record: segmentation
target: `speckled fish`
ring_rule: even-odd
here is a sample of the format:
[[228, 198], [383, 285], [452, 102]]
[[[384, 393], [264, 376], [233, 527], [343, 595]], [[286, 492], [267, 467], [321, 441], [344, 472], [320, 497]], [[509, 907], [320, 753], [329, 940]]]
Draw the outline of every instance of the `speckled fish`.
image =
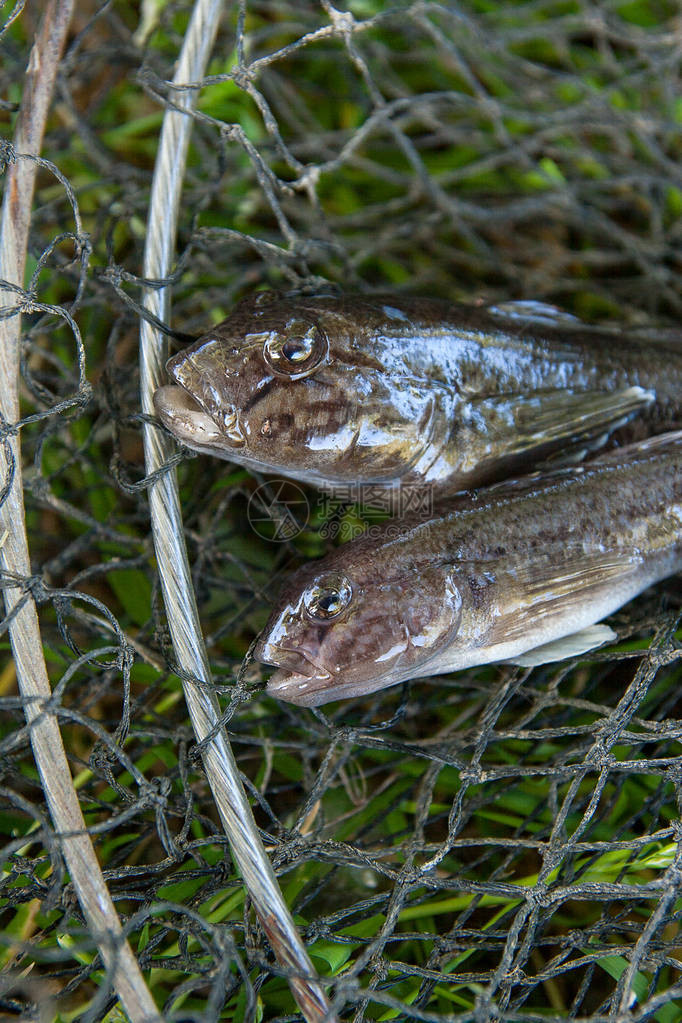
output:
[[392, 295], [289, 297], [264, 292], [238, 305], [230, 317], [168, 362], [172, 384], [157, 389], [154, 404], [163, 423], [186, 445], [256, 469], [318, 484], [426, 484], [452, 492], [500, 479], [561, 449], [593, 449], [636, 413], [642, 431], [620, 439], [626, 442], [682, 424], [682, 337], [641, 336], [591, 329], [552, 307], [530, 302], [483, 308]]
[[372, 536], [347, 543], [323, 559], [303, 567], [289, 578], [255, 649], [255, 659], [278, 667], [268, 682], [268, 692], [285, 701], [312, 707], [332, 700], [367, 694], [414, 677], [430, 676], [504, 659], [529, 665], [575, 656], [615, 636], [608, 626], [596, 624], [654, 582], [682, 569], [682, 431], [660, 436], [611, 453], [584, 465], [497, 486], [458, 501], [454, 510], [418, 523], [390, 521]]

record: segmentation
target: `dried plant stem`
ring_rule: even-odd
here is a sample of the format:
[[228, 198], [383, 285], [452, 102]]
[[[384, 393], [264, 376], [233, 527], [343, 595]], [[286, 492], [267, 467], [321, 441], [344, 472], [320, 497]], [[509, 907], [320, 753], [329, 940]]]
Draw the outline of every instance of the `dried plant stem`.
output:
[[[153, 536], [167, 614], [191, 721], [199, 743], [211, 736], [202, 749], [205, 769], [235, 859], [275, 955], [287, 971], [292, 991], [306, 1019], [312, 1023], [334, 1017], [280, 890], [272, 866], [263, 848], [225, 730], [218, 727], [220, 708], [212, 687], [208, 660], [202, 636], [183, 535], [176, 474], [169, 470], [154, 481], [149, 489]], [[181, 189], [192, 122], [188, 115], [197, 100], [197, 89], [175, 92], [175, 109], [166, 110], [156, 164], [149, 213], [144, 269], [146, 279], [163, 279], [171, 273]], [[197, 0], [174, 78], [175, 85], [201, 80], [210, 54], [222, 5], [221, 0]], [[143, 412], [153, 415], [153, 392], [163, 382], [167, 346], [162, 334], [146, 321], [141, 324], [141, 397]], [[147, 425], [144, 436], [147, 473], [155, 473], [174, 452], [173, 443], [156, 428]], [[164, 322], [170, 321], [170, 288], [146, 292], [144, 307]]]
[[[90, 931], [125, 1011], [134, 1023], [161, 1019], [128, 943], [122, 936], [122, 927], [104, 880], [75, 792], [56, 717], [48, 708], [51, 690], [42, 650], [36, 606], [31, 594], [18, 585], [4, 589], [6, 611], [13, 614], [8, 627], [16, 665], [17, 677], [36, 761], [58, 841]], [[51, 0], [46, 8], [31, 54], [15, 136], [16, 153], [38, 156], [57, 69], [71, 17], [73, 0]], [[22, 288], [23, 284], [36, 165], [35, 161], [20, 158], [8, 168], [0, 226], [0, 280]], [[0, 555], [2, 569], [10, 578], [29, 579], [31, 572], [24, 513], [20, 443], [19, 434], [9, 434], [0, 453], [0, 477], [4, 485], [12, 481], [0, 510], [0, 531], [5, 538]], [[5, 425], [19, 421], [19, 361], [20, 313], [0, 321], [0, 409]], [[16, 305], [17, 293], [0, 289], [0, 305], [7, 307]]]

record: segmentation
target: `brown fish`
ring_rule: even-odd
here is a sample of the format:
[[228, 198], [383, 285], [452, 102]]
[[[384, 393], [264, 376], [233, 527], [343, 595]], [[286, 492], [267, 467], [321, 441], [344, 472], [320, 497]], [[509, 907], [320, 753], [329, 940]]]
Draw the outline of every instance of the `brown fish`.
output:
[[532, 301], [482, 308], [396, 295], [287, 297], [263, 292], [237, 306], [231, 316], [167, 363], [173, 383], [156, 391], [155, 405], [162, 422], [186, 445], [256, 469], [322, 485], [372, 483], [390, 487], [405, 483], [452, 492], [502, 478], [559, 450], [572, 448], [574, 453], [599, 446], [615, 428], [640, 413], [641, 431], [630, 440], [682, 424], [682, 340], [589, 328], [565, 313]]
[[654, 582], [682, 569], [682, 431], [659, 436], [611, 453], [585, 465], [498, 486], [460, 500], [454, 511], [419, 522], [389, 521], [370, 536], [347, 543], [320, 561], [304, 566], [287, 581], [255, 650], [255, 658], [278, 667], [268, 682], [268, 693], [304, 707], [369, 693], [415, 677], [430, 676], [502, 659], [530, 665], [574, 656], [615, 636], [607, 626], [596, 624]]

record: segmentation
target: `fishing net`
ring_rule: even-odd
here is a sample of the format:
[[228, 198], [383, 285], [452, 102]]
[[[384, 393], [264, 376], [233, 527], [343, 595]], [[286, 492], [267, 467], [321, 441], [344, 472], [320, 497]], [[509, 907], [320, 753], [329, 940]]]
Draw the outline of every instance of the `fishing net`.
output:
[[[242, 662], [286, 572], [362, 529], [379, 511], [327, 503], [312, 489], [282, 484], [186, 451], [178, 465], [186, 539], [217, 692], [256, 819], [287, 899], [337, 1014], [347, 1020], [674, 1020], [682, 1019], [680, 653], [676, 632], [682, 608], [679, 580], [667, 580], [613, 616], [620, 643], [579, 662], [528, 670], [492, 666], [408, 685], [313, 712], [267, 698], [260, 666]], [[228, 6], [198, 97], [173, 278], [173, 329], [195, 335], [226, 315], [236, 300], [260, 287], [400, 288], [468, 301], [531, 298], [557, 304], [590, 320], [671, 327], [682, 313], [682, 119], [679, 5], [663, 0], [533, 0], [523, 3], [314, 4], [273, 0]], [[32, 575], [23, 582], [38, 601], [43, 643], [75, 786], [114, 901], [158, 1005], [168, 1020], [301, 1018], [235, 870], [186, 713], [154, 564], [141, 437], [137, 361], [142, 254], [151, 178], [163, 112], [177, 100], [170, 82], [191, 11], [189, 3], [80, 3], [58, 77], [34, 205], [22, 327], [22, 443]], [[5, 1018], [117, 1019], [115, 1003], [55, 841], [29, 745], [5, 624], [0, 680], [2, 877], [0, 1005]], [[9, 140], [38, 14], [34, 5], [20, 12], [2, 40], [0, 114]]]

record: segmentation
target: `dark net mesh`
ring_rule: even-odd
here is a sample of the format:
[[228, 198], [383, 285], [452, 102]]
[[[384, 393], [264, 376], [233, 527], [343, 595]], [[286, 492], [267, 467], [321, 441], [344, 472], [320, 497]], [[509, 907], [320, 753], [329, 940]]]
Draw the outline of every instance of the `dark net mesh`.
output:
[[[186, 455], [179, 468], [187, 541], [204, 630], [236, 755], [279, 880], [340, 1017], [350, 1020], [677, 1020], [682, 1018], [680, 656], [676, 634], [682, 603], [678, 579], [661, 584], [615, 615], [617, 651], [529, 672], [495, 665], [309, 711], [264, 697], [260, 668], [239, 666], [268, 612], [279, 576], [353, 532], [366, 520], [354, 509], [329, 510], [305, 487], [305, 504], [270, 482], [257, 523], [248, 499], [263, 481], [225, 463]], [[330, 281], [349, 289], [394, 288], [467, 300], [529, 298], [554, 302], [588, 319], [674, 326], [682, 310], [682, 120], [680, 7], [664, 0], [546, 0], [397, 5], [357, 0], [341, 7], [274, 0], [227, 10], [199, 97], [183, 199], [173, 295], [173, 329], [195, 334], [226, 315], [235, 300], [259, 287], [299, 288]], [[33, 303], [22, 320], [22, 437], [29, 539], [44, 645], [74, 780], [111, 891], [157, 1003], [168, 1019], [289, 1019], [298, 1011], [234, 870], [188, 722], [155, 572], [144, 477], [137, 365], [139, 280], [151, 177], [164, 108], [175, 100], [169, 83], [190, 15], [189, 3], [79, 3], [48, 125], [33, 214], [27, 291]], [[56, 844], [33, 762], [5, 630], [0, 678], [2, 875], [0, 1004], [4, 1017], [72, 1019], [118, 1018]], [[26, 8], [2, 39], [0, 114], [9, 140], [39, 10]]]

